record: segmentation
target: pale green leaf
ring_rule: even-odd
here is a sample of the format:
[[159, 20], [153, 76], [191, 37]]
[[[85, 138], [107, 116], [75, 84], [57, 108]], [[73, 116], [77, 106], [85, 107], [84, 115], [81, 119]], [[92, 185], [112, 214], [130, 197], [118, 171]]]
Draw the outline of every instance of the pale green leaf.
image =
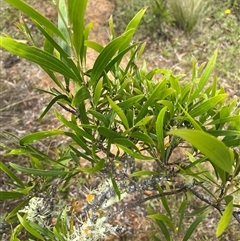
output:
[[128, 128], [129, 129], [128, 119], [127, 118], [122, 109], [109, 97], [107, 97], [108, 100], [112, 108], [119, 117], [121, 120], [123, 124], [127, 131]]
[[232, 171], [232, 166], [233, 158], [230, 151], [223, 142], [211, 135], [202, 131], [196, 130], [183, 129], [180, 129], [176, 130], [172, 130], [167, 134], [178, 136], [186, 140], [201, 151], [202, 153], [208, 157], [213, 164], [217, 166], [221, 169], [229, 173], [233, 172]]
[[223, 213], [221, 219], [219, 221], [216, 232], [216, 236], [217, 238], [225, 231], [228, 226], [230, 222], [232, 217], [233, 207], [233, 197], [231, 197], [231, 200], [226, 207], [226, 208]]

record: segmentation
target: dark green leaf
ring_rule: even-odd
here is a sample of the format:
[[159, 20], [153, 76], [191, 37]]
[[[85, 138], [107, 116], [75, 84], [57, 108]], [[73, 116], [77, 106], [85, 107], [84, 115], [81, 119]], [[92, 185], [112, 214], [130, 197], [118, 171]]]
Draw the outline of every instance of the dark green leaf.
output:
[[10, 192], [2, 191], [0, 191], [0, 200], [5, 200], [19, 198], [23, 197], [24, 195], [23, 193], [15, 192], [8, 191]]
[[67, 171], [57, 170], [44, 170], [29, 168], [23, 167], [19, 165], [12, 163], [9, 164], [15, 169], [24, 173], [33, 174], [31, 175], [40, 176], [47, 176], [51, 177], [58, 176], [66, 176], [64, 175], [71, 173]]
[[50, 131], [43, 131], [37, 132], [27, 135], [20, 139], [20, 144], [22, 145], [26, 145], [45, 138], [56, 135], [63, 135], [64, 133], [63, 131], [57, 130], [54, 130]]
[[14, 181], [22, 188], [26, 188], [25, 187], [23, 183], [10, 169], [1, 162], [0, 163], [0, 169], [2, 169], [2, 171], [3, 171]]

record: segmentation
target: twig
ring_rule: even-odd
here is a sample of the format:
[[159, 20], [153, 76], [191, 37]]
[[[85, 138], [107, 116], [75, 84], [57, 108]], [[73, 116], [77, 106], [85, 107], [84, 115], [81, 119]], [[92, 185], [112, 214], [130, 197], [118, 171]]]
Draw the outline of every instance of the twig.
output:
[[187, 190], [187, 186], [184, 185], [184, 186], [178, 189], [172, 191], [160, 193], [143, 199], [136, 202], [132, 204], [127, 205], [122, 208], [121, 208], [115, 212], [109, 214], [108, 218], [110, 218], [116, 215], [129, 209], [133, 208], [137, 206], [139, 206], [143, 203], [147, 201], [151, 200], [165, 196], [168, 196], [184, 192], [188, 191]]

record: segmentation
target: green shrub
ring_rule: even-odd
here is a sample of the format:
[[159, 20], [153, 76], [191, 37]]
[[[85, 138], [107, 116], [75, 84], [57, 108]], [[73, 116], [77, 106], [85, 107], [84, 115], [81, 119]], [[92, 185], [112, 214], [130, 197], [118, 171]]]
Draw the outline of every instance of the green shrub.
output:
[[[20, 199], [21, 201], [5, 218], [6, 223], [14, 224], [10, 240], [19, 240], [24, 230], [30, 235], [25, 240], [98, 240], [113, 232], [122, 233], [121, 227], [107, 225], [108, 219], [120, 213], [150, 200], [160, 200], [165, 211], [161, 214], [152, 208], [148, 208], [149, 218], [155, 219], [160, 231], [152, 237], [156, 240], [172, 240], [181, 234], [186, 241], [196, 228], [214, 208], [222, 215], [216, 230], [217, 238], [225, 231], [233, 217], [240, 223], [238, 199], [240, 162], [239, 157], [239, 143], [240, 131], [238, 99], [229, 100], [223, 88], [217, 88], [217, 76], [210, 80], [217, 56], [216, 50], [206, 65], [198, 65], [194, 57], [192, 63], [192, 76], [181, 85], [184, 75], [176, 75], [170, 70], [157, 68], [147, 72], [144, 67], [138, 67], [136, 63], [145, 48], [141, 43], [132, 43], [133, 36], [146, 10], [141, 9], [128, 24], [123, 34], [117, 37], [114, 35], [113, 22], [109, 20], [112, 39], [105, 47], [87, 38], [93, 24], [85, 25], [84, 18], [87, 1], [67, 1], [61, 0], [56, 5], [59, 15], [58, 27], [23, 1], [17, 0], [5, 0], [30, 17], [45, 39], [43, 49], [37, 47], [26, 24], [20, 22], [19, 29], [25, 34], [31, 45], [7, 36], [1, 38], [0, 45], [10, 52], [37, 64], [50, 76], [56, 87], [46, 91], [54, 97], [39, 118], [44, 117], [54, 104], [58, 104], [72, 115], [68, 118], [55, 109], [55, 115], [61, 124], [59, 128], [28, 134], [20, 139], [18, 148], [12, 150], [5, 155], [25, 155], [29, 161], [28, 167], [12, 163], [8, 166], [1, 162], [0, 167], [10, 178], [7, 184], [11, 187], [11, 191], [0, 191], [0, 200]], [[98, 187], [86, 191], [86, 208], [82, 217], [76, 217], [76, 208], [68, 203], [61, 207], [61, 202], [54, 204], [54, 197], [68, 188], [69, 182], [78, 185], [77, 177], [83, 173], [90, 175], [101, 175], [102, 181]], [[35, 145], [38, 141], [57, 136], [64, 136], [70, 140], [66, 149], [57, 152], [55, 156], [51, 156]], [[155, 190], [152, 195], [115, 210], [111, 210], [113, 205], [133, 193], [142, 193], [148, 190]], [[183, 158], [170, 163], [172, 152], [187, 142], [188, 150]], [[86, 69], [87, 48], [91, 48], [100, 54], [92, 66]], [[193, 213], [186, 213], [190, 194], [199, 199], [202, 205], [196, 208]], [[173, 215], [172, 203], [165, 197], [181, 195], [181, 201], [178, 211], [178, 216]], [[152, 169], [143, 170], [137, 168], [137, 162], [152, 162]], [[183, 221], [189, 216], [196, 218], [187, 229]], [[27, 181], [19, 179], [17, 172], [21, 172], [28, 176]], [[129, 60], [124, 68], [120, 65], [126, 54]], [[70, 91], [70, 83], [75, 86], [74, 91]], [[116, 152], [112, 152], [112, 147], [116, 147]]]
[[206, 2], [202, 0], [184, 0], [180, 1], [170, 0], [170, 6], [171, 12], [175, 20], [177, 26], [187, 32], [189, 32], [193, 30], [193, 29], [197, 24], [199, 20], [203, 17], [205, 8], [206, 6]]

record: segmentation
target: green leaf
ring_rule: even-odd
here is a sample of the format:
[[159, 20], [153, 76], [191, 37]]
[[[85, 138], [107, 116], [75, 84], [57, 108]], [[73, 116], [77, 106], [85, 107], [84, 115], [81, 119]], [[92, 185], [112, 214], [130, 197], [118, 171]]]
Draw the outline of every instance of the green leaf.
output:
[[230, 122], [235, 122], [239, 121], [239, 115], [235, 115], [237, 116], [230, 116], [222, 118], [212, 121], [209, 123], [208, 124], [208, 125], [219, 124], [224, 124]]
[[59, 176], [63, 176], [70, 173], [71, 172], [59, 170], [44, 170], [29, 168], [23, 167], [19, 165], [12, 163], [9, 164], [15, 169], [24, 173], [33, 174], [31, 175], [40, 176], [47, 176], [52, 177]]
[[92, 168], [88, 168], [78, 167], [78, 169], [86, 173], [92, 173], [90, 174], [95, 173], [96, 173], [103, 169], [105, 166], [105, 161], [106, 160], [102, 159]]
[[111, 139], [111, 143], [119, 144], [124, 146], [129, 147], [136, 150], [137, 152], [139, 151], [135, 144], [131, 141], [126, 138], [122, 137], [120, 138], [115, 138]]
[[217, 139], [213, 136], [209, 134], [202, 131], [196, 130], [181, 129], [177, 130], [172, 130], [167, 134], [178, 136], [186, 140], [201, 151], [202, 153], [208, 157], [213, 164], [217, 166], [221, 169], [229, 173], [233, 172], [232, 171], [232, 168], [233, 158], [230, 152], [230, 151], [223, 142]]
[[159, 220], [162, 221], [167, 224], [172, 231], [174, 231], [174, 226], [170, 218], [169, 219], [166, 215], [162, 214], [155, 214], [151, 215], [148, 215], [147, 217], [155, 220]]
[[99, 127], [98, 129], [99, 133], [108, 139], [119, 138], [123, 137], [118, 133], [112, 130], [105, 127]]
[[103, 79], [100, 79], [97, 84], [94, 91], [94, 95], [93, 97], [95, 106], [97, 106], [98, 103], [101, 96], [102, 89]]
[[[8, 214], [5, 218], [5, 221], [7, 221], [14, 217], [15, 217], [19, 210], [23, 209], [28, 203], [31, 198], [31, 197], [25, 200], [19, 204], [9, 213]], [[0, 196], [1, 198], [1, 194]]]
[[56, 34], [64, 40], [65, 40], [64, 36], [63, 35], [59, 29], [49, 20], [42, 15], [37, 11], [34, 9], [29, 5], [23, 1], [21, 0], [5, 0], [5, 1], [24, 13], [29, 17], [33, 19], [43, 26], [47, 29], [51, 31]]
[[86, 40], [85, 39], [84, 45], [91, 48], [92, 49], [98, 52], [99, 54], [104, 48], [104, 47], [98, 43], [94, 41]]
[[155, 144], [151, 137], [143, 133], [139, 132], [132, 132], [131, 135], [132, 138], [136, 138], [138, 140], [142, 141], [146, 143], [149, 143], [151, 145], [155, 145]]
[[195, 129], [199, 130], [203, 130], [202, 129], [194, 119], [194, 118], [191, 117], [191, 115], [189, 115], [189, 113], [185, 110], [184, 109], [178, 102], [178, 105], [182, 110], [187, 117], [190, 122], [191, 122]]
[[114, 178], [111, 177], [112, 184], [115, 192], [118, 197], [119, 200], [121, 200], [121, 193]]
[[148, 156], [141, 155], [140, 153], [137, 153], [131, 150], [125, 146], [118, 144], [116, 145], [123, 150], [125, 152], [131, 156], [137, 159], [142, 160], [153, 160], [153, 158]]
[[[162, 203], [167, 213], [172, 220], [172, 216], [171, 211], [169, 207], [168, 202], [165, 196], [163, 195], [161, 198]], [[163, 191], [160, 185], [158, 184], [157, 183], [157, 187], [160, 194], [164, 192]]]
[[221, 94], [216, 96], [215, 96], [201, 103], [194, 109], [189, 112], [189, 113], [192, 117], [196, 117], [205, 113], [215, 106], [221, 101], [227, 97], [227, 94]]
[[144, 14], [147, 9], [147, 7], [145, 7], [141, 9], [132, 19], [128, 24], [125, 30], [125, 32], [130, 31], [128, 30], [133, 30], [135, 31], [131, 31], [131, 33], [127, 42], [126, 40], [125, 43], [120, 47], [119, 52], [120, 52], [127, 47], [132, 39], [133, 36], [138, 27], [139, 24]]
[[81, 81], [72, 71], [72, 70], [61, 61], [49, 53], [35, 47], [26, 45], [27, 44], [22, 43], [10, 38], [6, 37], [0, 37], [0, 46], [12, 53], [28, 60], [39, 65], [40, 66], [44, 69], [49, 69], [57, 72], [78, 82]]
[[139, 94], [141, 95], [137, 95], [132, 97], [117, 104], [122, 110], [128, 109], [130, 107], [134, 105], [134, 103], [136, 103], [140, 101], [144, 96], [143, 94]]
[[14, 181], [22, 188], [26, 188], [25, 187], [23, 183], [10, 169], [1, 162], [0, 163], [0, 169], [1, 169]]
[[232, 217], [233, 207], [233, 197], [231, 197], [231, 200], [226, 207], [218, 224], [216, 232], [216, 236], [217, 238], [225, 231], [228, 226], [230, 222]]
[[88, 112], [89, 113], [93, 115], [96, 119], [102, 122], [105, 126], [105, 127], [109, 126], [109, 120], [102, 114], [101, 113], [91, 109], [89, 109]]
[[165, 100], [161, 100], [156, 103], [161, 104], [167, 107], [170, 112], [170, 118], [172, 118], [174, 114], [174, 106], [171, 101]]
[[68, 97], [65, 95], [59, 95], [55, 97], [50, 101], [50, 102], [43, 112], [39, 118], [41, 120], [47, 113], [50, 109], [58, 100], [63, 99], [67, 101], [69, 101]]
[[190, 237], [201, 221], [206, 217], [209, 212], [210, 211], [207, 211], [205, 212], [201, 215], [197, 217], [193, 223], [191, 224], [186, 233], [182, 241], [188, 241]]
[[73, 40], [74, 45], [77, 55], [81, 57], [82, 61], [84, 56], [81, 56], [80, 54], [84, 45], [84, 31], [85, 27], [84, 24], [84, 20], [87, 3], [89, 1], [85, 0], [80, 0], [82, 1], [76, 0], [68, 0], [68, 7], [69, 19], [72, 26]]
[[24, 195], [23, 193], [15, 192], [11, 191], [13, 192], [9, 191], [9, 192], [4, 191], [0, 191], [0, 200], [5, 200], [19, 198], [23, 197]]
[[59, 0], [58, 5], [58, 28], [64, 36], [67, 41], [68, 42], [64, 41], [63, 42], [60, 38], [58, 41], [59, 44], [64, 51], [70, 56], [71, 56], [70, 41], [69, 33], [68, 28], [69, 24], [68, 19], [68, 14], [67, 9], [68, 9], [66, 5], [66, 1], [64, 0]]
[[191, 97], [192, 101], [193, 100], [197, 98], [199, 94], [203, 89], [206, 85], [207, 81], [208, 81], [211, 74], [214, 68], [216, 62], [217, 56], [217, 51], [216, 49], [213, 55], [210, 60], [209, 60], [207, 65], [202, 74], [199, 81], [198, 86], [196, 89], [196, 90]]
[[90, 94], [88, 88], [86, 86], [82, 86], [77, 92], [74, 97], [72, 101], [72, 105], [76, 107], [78, 107], [81, 102], [82, 104], [82, 102], [90, 97]]
[[133, 126], [136, 127], [137, 127], [145, 125], [151, 120], [152, 120], [153, 116], [147, 116], [145, 117], [139, 121]]
[[169, 95], [170, 95], [176, 91], [172, 89], [168, 89], [162, 90], [163, 86], [162, 85], [162, 81], [155, 86], [155, 87], [151, 95], [143, 106], [136, 119], [136, 122], [140, 121], [146, 114], [148, 110], [148, 107], [152, 105], [156, 99], [159, 100], [161, 100], [165, 98]]
[[54, 112], [56, 116], [63, 124], [71, 129], [75, 132], [78, 137], [84, 137], [88, 139], [93, 141], [94, 139], [94, 137], [87, 132], [81, 129], [76, 125], [78, 124], [73, 124], [75, 123], [69, 121], [62, 115], [56, 111]]
[[156, 125], [156, 134], [158, 142], [158, 147], [160, 150], [161, 155], [161, 159], [165, 164], [165, 152], [164, 135], [164, 118], [167, 108], [168, 107], [164, 107], [159, 113], [157, 118]]
[[106, 66], [107, 66], [109, 62], [113, 57], [121, 46], [128, 40], [133, 30], [129, 30], [129, 31], [122, 34], [122, 35], [115, 39], [110, 42], [101, 52], [97, 58], [95, 62], [91, 73], [90, 84], [91, 85], [95, 85], [95, 84], [102, 75]]
[[20, 139], [20, 145], [24, 145], [35, 142], [36, 141], [52, 136], [57, 135], [63, 135], [64, 133], [64, 131], [57, 130], [53, 130], [51, 131], [43, 131], [37, 132], [27, 135]]
[[[69, 47], [69, 46], [66, 42], [62, 41], [59, 42], [62, 43], [63, 47], [59, 45], [58, 44], [45, 30], [40, 25], [36, 24], [36, 25], [41, 32], [45, 37], [45, 40], [47, 40], [51, 46], [55, 48], [59, 53], [62, 61], [64, 63], [73, 70], [75, 74], [78, 78], [80, 81], [81, 79], [81, 75], [80, 77], [79, 71], [77, 67], [71, 57], [71, 53]], [[67, 46], [64, 48], [65, 44]], [[46, 68], [43, 69], [46, 71]], [[50, 54], [53, 55], [53, 53]]]
[[37, 232], [34, 228], [29, 225], [26, 219], [27, 215], [24, 215], [24, 217], [20, 217], [22, 216], [17, 213], [18, 218], [23, 227], [31, 234], [35, 237], [41, 240], [45, 240], [44, 239], [41, 235], [41, 234]]
[[129, 128], [129, 126], [127, 118], [121, 108], [109, 97], [107, 97], [108, 100], [113, 110], [114, 110], [121, 120], [123, 124], [127, 131]]

